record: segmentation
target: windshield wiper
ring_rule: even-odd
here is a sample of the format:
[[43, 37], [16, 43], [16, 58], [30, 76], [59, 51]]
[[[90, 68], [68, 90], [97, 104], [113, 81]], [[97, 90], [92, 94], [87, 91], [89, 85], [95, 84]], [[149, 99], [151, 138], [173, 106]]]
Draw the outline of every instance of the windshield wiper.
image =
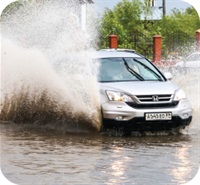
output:
[[124, 58], [122, 58], [124, 62], [124, 64], [127, 70], [133, 75], [141, 81], [144, 81], [145, 80], [142, 76], [132, 69], [130, 68], [127, 62]]
[[159, 81], [162, 81], [162, 79], [160, 75], [159, 75], [155, 72], [149, 67], [143, 63], [136, 59], [133, 59], [133, 60], [141, 65], [145, 68], [152, 73], [153, 73], [154, 77], [155, 75]]

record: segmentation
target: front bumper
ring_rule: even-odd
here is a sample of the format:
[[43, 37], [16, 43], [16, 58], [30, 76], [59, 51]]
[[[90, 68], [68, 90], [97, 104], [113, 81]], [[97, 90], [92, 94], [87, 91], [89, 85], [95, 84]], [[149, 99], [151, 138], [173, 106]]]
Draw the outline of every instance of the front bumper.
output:
[[[182, 127], [183, 128], [191, 123], [192, 117], [192, 109], [188, 100], [184, 99], [179, 102], [176, 106], [171, 107], [147, 108], [134, 108], [130, 106], [123, 102], [119, 102], [111, 101], [105, 102], [102, 106], [103, 123], [104, 127], [109, 127], [107, 128], [116, 127], [127, 127], [131, 129], [132, 130], [167, 130], [178, 127]], [[144, 117], [145, 113], [151, 113], [170, 112], [172, 113], [172, 118], [173, 119], [169, 120], [146, 121]]]
[[181, 128], [183, 129], [190, 124], [191, 120], [192, 120], [192, 116], [191, 116], [188, 118], [183, 120], [179, 117], [175, 116], [171, 118], [173, 119], [169, 121], [144, 121], [146, 120], [142, 117], [141, 119], [140, 117], [134, 118], [128, 121], [118, 121], [110, 119], [103, 119], [103, 122], [104, 128], [124, 128], [125, 130], [138, 131], [165, 131], [177, 128]]

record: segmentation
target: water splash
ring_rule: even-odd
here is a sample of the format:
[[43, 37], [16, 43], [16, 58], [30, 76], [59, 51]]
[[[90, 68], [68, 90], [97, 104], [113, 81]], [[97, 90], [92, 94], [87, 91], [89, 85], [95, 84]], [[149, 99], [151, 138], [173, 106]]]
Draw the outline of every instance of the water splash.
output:
[[[174, 66], [168, 67], [164, 66], [158, 66], [161, 70], [163, 72], [171, 72], [172, 74], [172, 81], [185, 91], [186, 95], [190, 102], [193, 110], [193, 116], [191, 124], [183, 130], [181, 130], [181, 133], [186, 134], [199, 134], [200, 132], [200, 127], [199, 123], [200, 117], [200, 75], [200, 69], [196, 68], [190, 69], [186, 71], [185, 69], [178, 68]], [[191, 49], [191, 53], [193, 50], [193, 46]], [[190, 50], [188, 47], [188, 51]]]
[[[60, 1], [41, 1], [36, 3], [24, 2], [16, 9], [3, 15], [1, 23], [2, 29], [2, 54], [1, 72], [1, 110], [0, 119], [6, 121], [11, 121], [19, 123], [38, 123], [42, 124], [53, 123], [66, 124], [67, 129], [71, 123], [82, 129], [82, 127], [98, 131], [101, 127], [100, 114], [100, 107], [97, 82], [95, 72], [98, 66], [93, 61], [91, 51], [94, 50], [94, 42], [96, 35], [95, 26], [89, 26], [86, 32], [81, 31], [79, 20], [80, 16], [80, 5], [72, 1], [58, 0]], [[94, 18], [89, 18], [88, 25], [92, 24]]]
[[183, 133], [187, 134], [199, 134], [200, 132], [199, 122], [200, 120], [200, 80], [200, 74], [198, 70], [195, 69], [190, 71], [186, 74], [183, 74], [181, 71], [177, 71], [177, 73], [173, 81], [177, 84], [185, 91], [187, 96], [191, 103], [191, 105], [193, 109], [193, 118], [192, 122], [189, 127], [184, 130], [183, 129]]

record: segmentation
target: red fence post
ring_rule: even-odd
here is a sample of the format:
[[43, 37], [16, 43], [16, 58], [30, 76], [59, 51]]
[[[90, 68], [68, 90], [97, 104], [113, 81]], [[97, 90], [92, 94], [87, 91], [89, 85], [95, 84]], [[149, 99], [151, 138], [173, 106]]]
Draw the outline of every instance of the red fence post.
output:
[[162, 46], [162, 36], [158, 35], [155, 35], [153, 38], [153, 62], [160, 62], [161, 60], [161, 56], [162, 50], [161, 52]]
[[111, 48], [112, 50], [112, 48], [116, 49], [118, 46], [118, 39], [117, 35], [113, 35], [113, 34], [109, 36], [109, 48]]
[[200, 51], [200, 29], [196, 31], [196, 50], [199, 51]]

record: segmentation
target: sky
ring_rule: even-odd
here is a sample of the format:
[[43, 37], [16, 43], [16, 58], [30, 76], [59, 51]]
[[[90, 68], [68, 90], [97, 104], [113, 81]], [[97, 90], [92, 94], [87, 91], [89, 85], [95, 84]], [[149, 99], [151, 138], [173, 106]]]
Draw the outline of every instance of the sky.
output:
[[[123, 0], [93, 0], [93, 1], [95, 4], [95, 6], [97, 10], [101, 15], [106, 7], [110, 9], [113, 9], [114, 6], [121, 1]], [[191, 6], [192, 5], [182, 0], [166, 0], [166, 13], [169, 14], [172, 9], [176, 8], [180, 10], [185, 9]], [[154, 0], [156, 1], [155, 5], [159, 7], [162, 6], [162, 0]]]

